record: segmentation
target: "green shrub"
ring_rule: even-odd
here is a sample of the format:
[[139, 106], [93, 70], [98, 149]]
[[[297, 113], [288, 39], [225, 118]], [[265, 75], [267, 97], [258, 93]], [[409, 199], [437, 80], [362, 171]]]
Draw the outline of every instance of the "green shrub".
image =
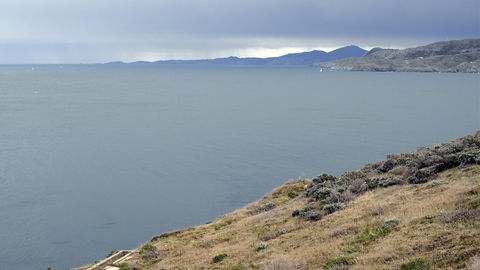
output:
[[344, 204], [338, 203], [330, 203], [332, 204], [327, 204], [323, 206], [323, 210], [328, 214], [338, 211], [343, 205]]
[[322, 216], [317, 210], [312, 210], [302, 213], [301, 212], [301, 216], [305, 219], [303, 220], [309, 221], [313, 221], [320, 220]]
[[369, 189], [371, 190], [377, 188], [378, 186], [378, 178], [371, 178], [366, 181], [368, 188]]
[[224, 253], [222, 254], [216, 255], [214, 258], [213, 256], [212, 263], [216, 263], [220, 262], [225, 259], [228, 255]]
[[404, 264], [402, 264], [400, 269], [403, 270], [429, 270], [430, 268], [430, 263], [427, 261], [423, 259], [419, 258], [420, 259], [416, 259]]
[[429, 180], [426, 178], [417, 178], [416, 176], [412, 176], [408, 178], [408, 183], [413, 184], [420, 184], [425, 183]]
[[333, 182], [337, 181], [337, 178], [335, 176], [324, 173], [321, 175], [320, 175], [313, 179], [311, 180], [315, 183], [318, 183]]
[[144, 245], [140, 248], [139, 253], [142, 254], [148, 251], [155, 251], [157, 248], [153, 245], [148, 243]]
[[391, 233], [392, 229], [388, 227], [378, 226], [367, 226], [365, 230], [357, 237], [356, 242], [363, 244], [365, 246], [367, 246], [381, 238], [385, 237], [389, 234]]
[[338, 258], [330, 259], [322, 265], [324, 269], [328, 269], [340, 266], [351, 265], [355, 264], [357, 261], [357, 259], [353, 257], [345, 257], [343, 256]]
[[316, 207], [309, 206], [303, 207], [305, 208], [295, 210], [292, 212], [292, 216], [300, 216], [304, 218], [304, 220], [311, 220], [313, 221], [321, 219], [322, 215], [314, 208]]
[[388, 219], [384, 221], [383, 227], [389, 228], [393, 228], [399, 225], [400, 223], [400, 219], [396, 218], [390, 218], [392, 219]]
[[266, 203], [260, 206], [260, 209], [264, 211], [266, 211], [274, 208], [275, 207], [275, 203], [271, 202], [267, 202], [269, 203]]
[[298, 192], [294, 190], [292, 190], [287, 193], [288, 197], [293, 199], [294, 198], [298, 196]]
[[267, 248], [268, 244], [263, 242], [262, 242], [258, 244], [257, 247], [257, 251], [263, 250]]
[[321, 201], [325, 200], [329, 197], [332, 192], [332, 189], [327, 187], [322, 187], [318, 189], [314, 194], [317, 201]]
[[377, 170], [382, 173], [385, 173], [391, 170], [392, 169], [396, 166], [396, 164], [395, 160], [389, 159], [380, 164], [379, 168]]

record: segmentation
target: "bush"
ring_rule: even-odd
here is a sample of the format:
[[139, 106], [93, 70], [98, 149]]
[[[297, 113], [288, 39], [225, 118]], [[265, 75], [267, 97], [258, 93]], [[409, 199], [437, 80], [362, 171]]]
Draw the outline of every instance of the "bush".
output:
[[348, 188], [353, 194], [361, 194], [368, 190], [368, 185], [366, 184], [364, 179], [357, 179], [353, 181]]
[[304, 220], [311, 221], [315, 221], [321, 219], [322, 215], [316, 210], [311, 210], [306, 212], [305, 212], [302, 214], [301, 214], [304, 219]]
[[391, 159], [389, 159], [385, 161], [381, 163], [381, 164], [377, 170], [382, 173], [385, 173], [389, 171], [394, 168], [396, 164], [395, 160]]
[[264, 242], [262, 242], [257, 245], [257, 249], [256, 250], [258, 251], [263, 250], [267, 248], [268, 244]]
[[359, 235], [357, 237], [356, 241], [357, 243], [361, 243], [362, 245], [367, 246], [375, 242], [379, 239], [385, 237], [389, 234], [391, 233], [392, 229], [387, 227], [379, 226], [367, 226], [365, 230]]
[[332, 192], [332, 188], [322, 187], [318, 189], [317, 190], [314, 194], [315, 199], [318, 201], [322, 201], [327, 199], [330, 195]]
[[260, 236], [260, 240], [264, 241], [268, 241], [276, 238], [281, 235], [286, 233], [286, 231], [284, 230], [277, 231], [273, 230], [275, 231], [268, 231], [264, 233]]
[[318, 183], [333, 182], [337, 181], [337, 178], [335, 176], [324, 173], [323, 174], [318, 176], [312, 180], [314, 183]]
[[368, 214], [370, 216], [379, 216], [384, 214], [386, 210], [385, 207], [378, 207], [371, 209]]
[[333, 204], [328, 204], [323, 206], [323, 210], [328, 214], [335, 212], [342, 208], [343, 204], [339, 203], [331, 203]]
[[275, 203], [271, 202], [267, 202], [269, 203], [262, 204], [260, 207], [261, 210], [266, 211], [274, 208], [275, 207]]
[[155, 251], [157, 248], [153, 245], [148, 243], [144, 245], [140, 248], [139, 253], [141, 254], [145, 253], [149, 251]]
[[480, 215], [480, 211], [471, 209], [462, 208], [454, 211], [445, 213], [442, 219], [443, 222], [448, 223], [464, 222], [472, 219], [476, 216]]
[[362, 179], [366, 177], [365, 173], [361, 171], [349, 171], [342, 174], [341, 179], [344, 182], [348, 185], [354, 181], [358, 179]]
[[[356, 198], [356, 195], [349, 190], [346, 190], [346, 191], [339, 195], [339, 201], [345, 203], [352, 201]], [[368, 190], [368, 185], [367, 187], [365, 183], [365, 185], [367, 188]]]
[[357, 259], [353, 257], [347, 257], [341, 256], [343, 257], [333, 258], [335, 259], [330, 259], [326, 262], [323, 264], [323, 268], [326, 269], [334, 268], [336, 267], [348, 265], [352, 265], [356, 263], [357, 261]]
[[395, 185], [399, 185], [404, 183], [403, 177], [401, 176], [398, 176], [394, 177], [380, 178], [378, 181], [378, 185], [382, 187], [387, 187]]
[[388, 228], [393, 228], [399, 225], [400, 223], [400, 219], [396, 218], [390, 218], [392, 219], [388, 219], [384, 221], [383, 227]]
[[307, 206], [301, 209], [297, 209], [292, 212], [292, 216], [294, 217], [296, 216], [300, 216], [302, 217], [306, 220], [317, 220], [321, 219], [322, 215], [315, 209], [316, 208], [311, 206]]
[[412, 176], [408, 178], [408, 183], [413, 184], [420, 184], [425, 183], [429, 180], [426, 178], [418, 178], [414, 176]]
[[287, 195], [288, 197], [292, 199], [298, 196], [298, 192], [294, 190], [292, 190], [288, 192]]
[[429, 270], [430, 268], [430, 263], [423, 259], [416, 259], [401, 265], [401, 270]]
[[212, 263], [218, 263], [224, 260], [228, 255], [224, 253], [222, 254], [216, 255], [216, 256], [212, 258]]

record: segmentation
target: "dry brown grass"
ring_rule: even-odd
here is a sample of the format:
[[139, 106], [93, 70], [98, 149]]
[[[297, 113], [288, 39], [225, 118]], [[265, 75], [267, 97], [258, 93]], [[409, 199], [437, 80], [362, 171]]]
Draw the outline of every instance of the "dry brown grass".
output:
[[[292, 217], [290, 212], [304, 206], [307, 202], [306, 198], [299, 196], [292, 198], [287, 195], [291, 190], [301, 190], [307, 181], [290, 182], [278, 188], [260, 200], [245, 208], [226, 215], [211, 223], [173, 233], [164, 237], [159, 237], [152, 242], [163, 255], [157, 263], [149, 264], [136, 255], [129, 263], [137, 264], [139, 269], [229, 269], [236, 265], [243, 265], [245, 269], [322, 269], [322, 265], [329, 259], [341, 256], [355, 257], [359, 260], [350, 269], [399, 269], [401, 264], [417, 258], [422, 258], [430, 262], [434, 269], [450, 269], [478, 264], [473, 258], [480, 255], [480, 219], [478, 215], [460, 215], [460, 219], [445, 223], [445, 214], [469, 208], [475, 208], [475, 200], [479, 200], [480, 182], [480, 166], [472, 166], [466, 169], [458, 168], [446, 171], [437, 176], [435, 180], [440, 184], [433, 187], [430, 182], [418, 185], [405, 185], [373, 190], [366, 193], [347, 205], [344, 209], [324, 217], [319, 221], [305, 221], [298, 217]], [[402, 222], [386, 236], [378, 238], [366, 244], [360, 240], [367, 227], [380, 227], [387, 218], [398, 218]], [[275, 207], [267, 211], [259, 211], [257, 207], [269, 202], [275, 203]], [[212, 257], [225, 253], [229, 255], [219, 263], [212, 263]], [[256, 250], [258, 244], [265, 240], [269, 247], [260, 251]], [[354, 221], [357, 216], [363, 217]]]

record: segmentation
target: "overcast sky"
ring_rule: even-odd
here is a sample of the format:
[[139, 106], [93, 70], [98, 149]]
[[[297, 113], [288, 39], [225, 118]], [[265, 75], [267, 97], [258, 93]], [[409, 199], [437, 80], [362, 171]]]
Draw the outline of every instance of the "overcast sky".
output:
[[421, 45], [440, 40], [480, 37], [480, 1], [476, 0], [0, 0], [0, 63], [94, 63], [98, 62], [173, 59], [193, 59], [219, 57], [234, 55], [266, 57], [307, 50], [318, 49], [328, 50], [352, 44], [368, 49], [379, 46], [400, 48]]

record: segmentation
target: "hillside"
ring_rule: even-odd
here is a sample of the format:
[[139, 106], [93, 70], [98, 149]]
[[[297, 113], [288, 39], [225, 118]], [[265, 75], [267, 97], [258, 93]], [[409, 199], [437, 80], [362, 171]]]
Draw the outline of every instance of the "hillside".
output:
[[231, 270], [250, 269], [457, 269], [480, 269], [480, 131], [473, 136], [468, 136], [430, 148], [421, 147], [413, 153], [389, 155], [386, 160], [373, 164], [368, 164], [359, 171], [346, 172], [340, 177], [323, 174], [311, 180], [290, 181], [248, 206], [200, 226], [161, 234], [134, 250], [114, 252], [105, 260], [92, 265], [79, 268], [79, 270], [108, 269], [136, 270], [145, 269], [227, 269]]
[[316, 65], [330, 68], [338, 70], [361, 71], [392, 71], [415, 72], [480, 72], [480, 39], [464, 39], [438, 42], [424, 46], [399, 50], [375, 48], [370, 51], [361, 57], [350, 58], [326, 63], [317, 63]]
[[[367, 51], [355, 46], [346, 46], [330, 52], [326, 52], [318, 50], [307, 52], [289, 54], [277, 57], [261, 58], [241, 58], [232, 56], [225, 58], [208, 59], [200, 60], [172, 60], [149, 62], [138, 62], [128, 63], [131, 65], [186, 65], [193, 66], [197, 65], [206, 66], [212, 65], [213, 66], [310, 66], [317, 62], [321, 62], [332, 61], [350, 57], [356, 57], [364, 55]], [[106, 64], [126, 64], [121, 62], [112, 62]]]

